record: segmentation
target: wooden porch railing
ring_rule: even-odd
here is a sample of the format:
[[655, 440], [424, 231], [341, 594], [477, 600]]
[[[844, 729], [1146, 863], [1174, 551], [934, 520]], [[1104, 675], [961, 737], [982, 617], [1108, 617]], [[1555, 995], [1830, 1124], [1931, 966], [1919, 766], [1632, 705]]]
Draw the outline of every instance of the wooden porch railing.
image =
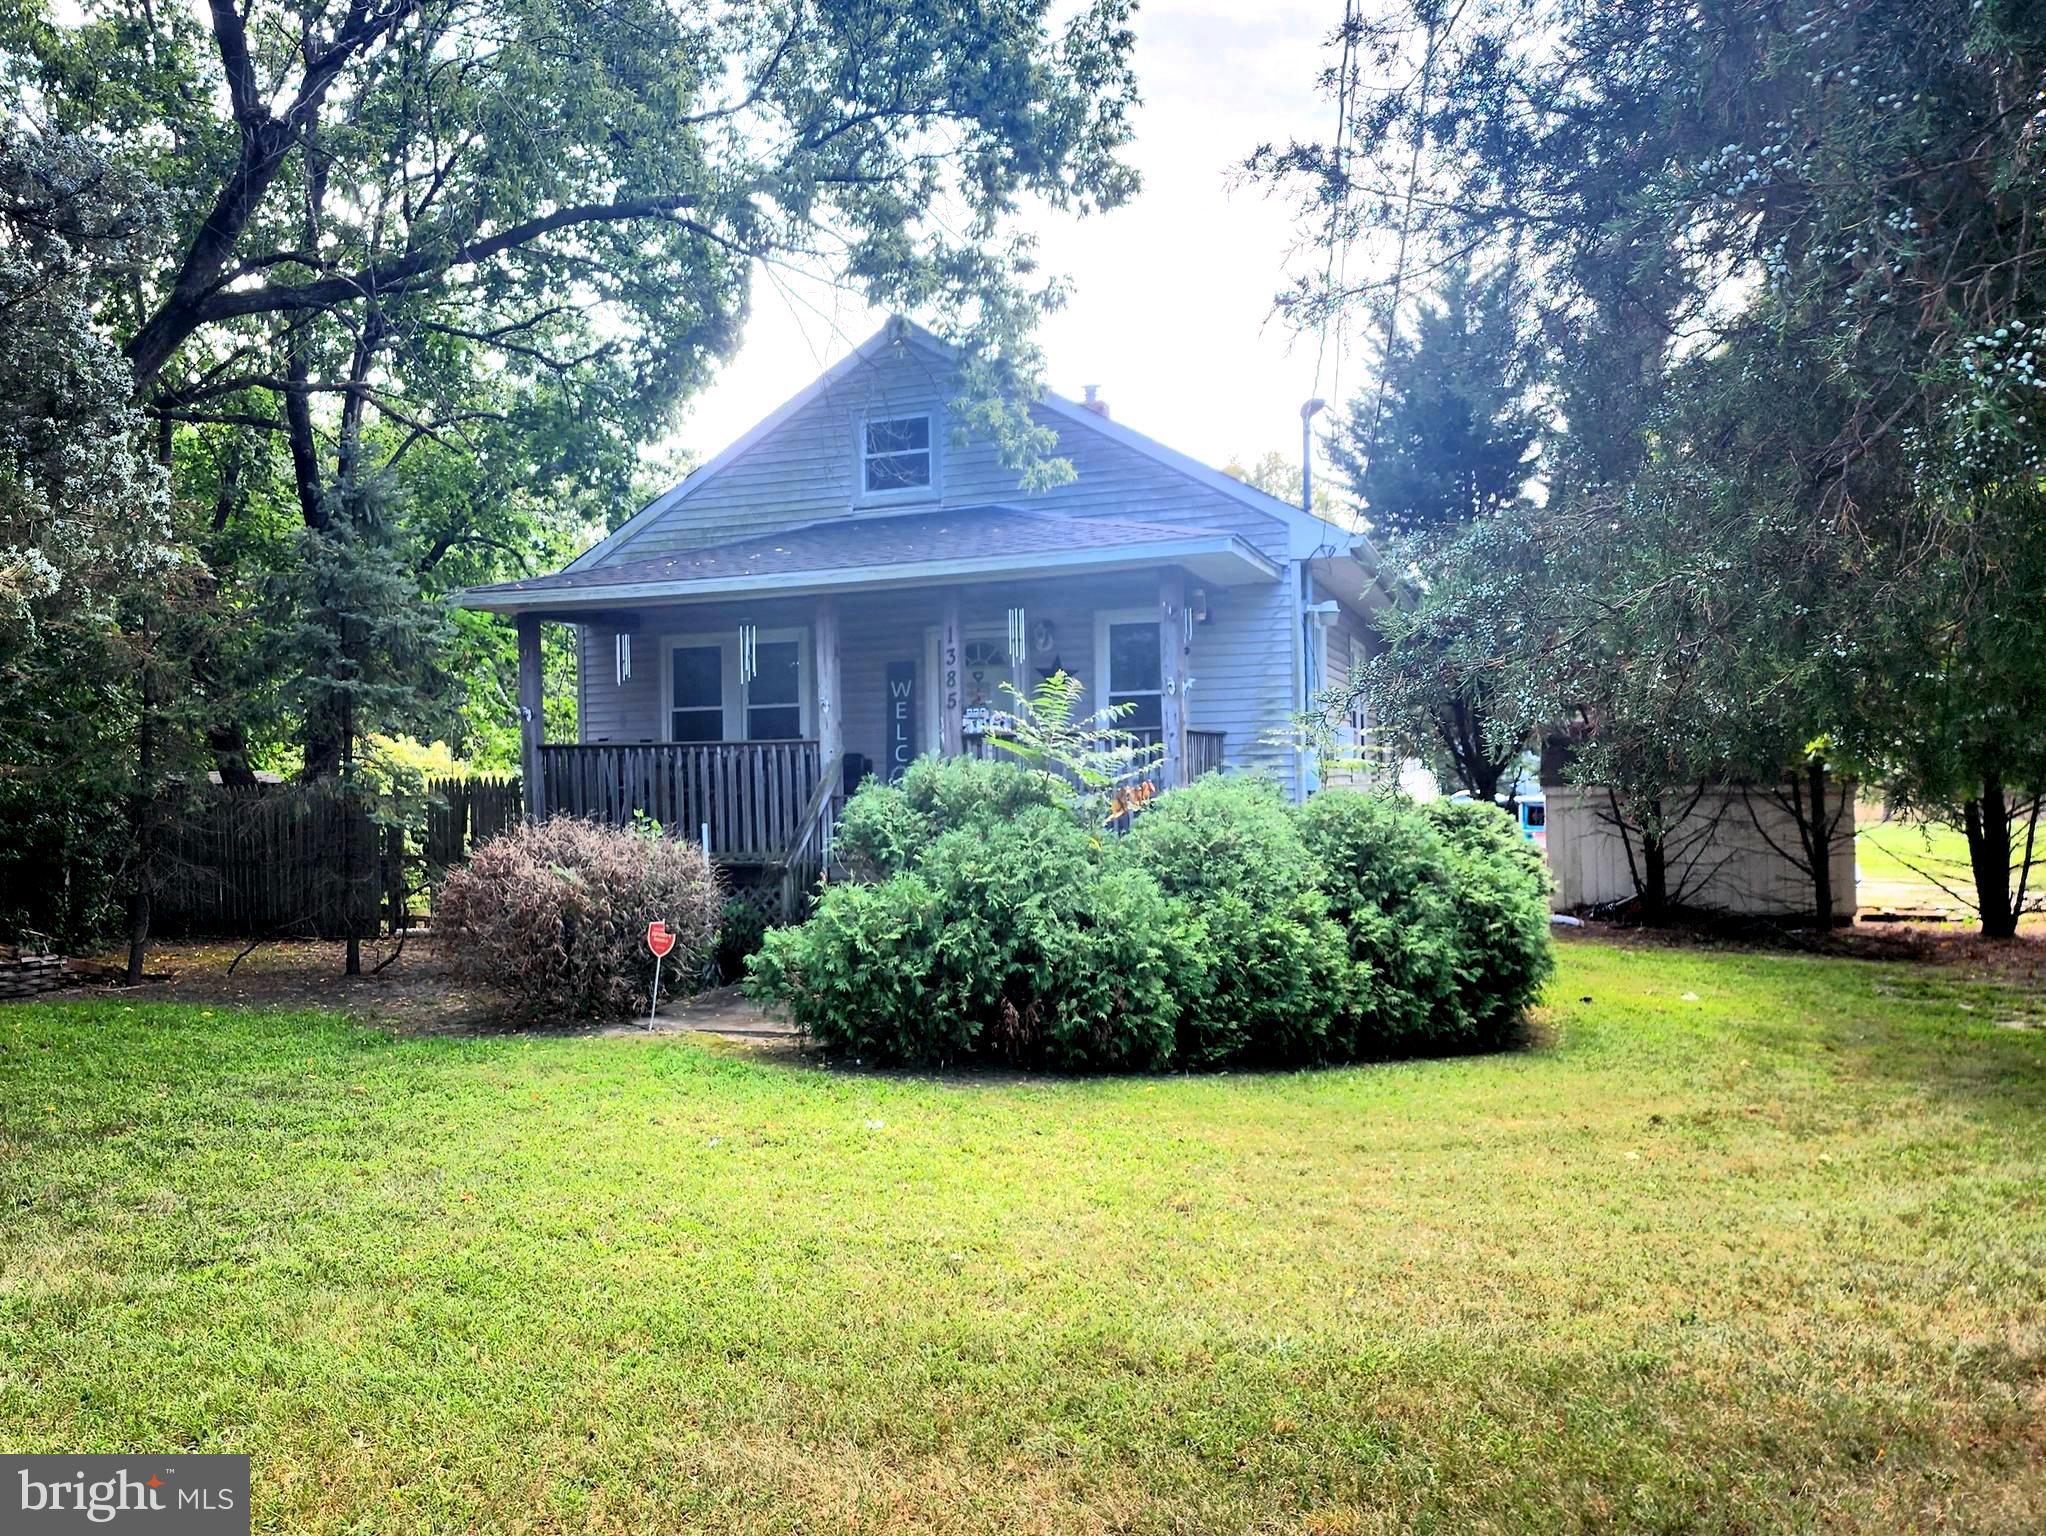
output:
[[[1189, 782], [1207, 773], [1221, 771], [1224, 765], [1224, 749], [1225, 733], [1212, 731], [1188, 730], [1187, 777]], [[1147, 746], [1159, 744], [1163, 738], [1162, 731], [1138, 730], [1131, 733]]]
[[637, 810], [693, 840], [707, 825], [712, 856], [734, 862], [780, 861], [792, 847], [807, 807], [822, 783], [819, 744], [815, 740], [623, 746], [547, 744], [538, 749], [547, 813], [589, 816], [617, 825], [629, 824]]
[[801, 911], [804, 903], [830, 864], [843, 778], [843, 757], [829, 762], [804, 810], [782, 865], [779, 898], [784, 921], [793, 921]]

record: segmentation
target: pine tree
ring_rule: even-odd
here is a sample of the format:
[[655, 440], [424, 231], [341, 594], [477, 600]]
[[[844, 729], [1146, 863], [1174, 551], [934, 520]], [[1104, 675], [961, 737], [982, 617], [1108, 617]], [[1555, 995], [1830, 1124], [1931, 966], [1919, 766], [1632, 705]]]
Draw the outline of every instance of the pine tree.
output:
[[1525, 297], [1511, 269], [1479, 277], [1466, 262], [1450, 267], [1435, 301], [1423, 305], [1410, 333], [1398, 329], [1377, 353], [1374, 383], [1355, 398], [1328, 443], [1329, 457], [1365, 510], [1374, 532], [1397, 537], [1453, 531], [1465, 523], [1510, 509], [1520, 501], [1542, 424], [1530, 397], [1536, 352], [1527, 334]]
[[1450, 267], [1433, 302], [1424, 303], [1410, 333], [1396, 329], [1378, 354], [1376, 380], [1354, 399], [1327, 446], [1375, 533], [1388, 538], [1389, 563], [1418, 572], [1413, 601], [1381, 619], [1383, 645], [1363, 670], [1334, 690], [1343, 709], [1362, 693], [1394, 749], [1420, 756], [1478, 800], [1493, 800], [1531, 732], [1524, 703], [1508, 698], [1468, 641], [1472, 603], [1496, 617], [1485, 578], [1447, 580], [1467, 534], [1483, 534], [1479, 525], [1521, 508], [1542, 424], [1533, 399], [1538, 352], [1531, 337], [1525, 293], [1510, 269], [1481, 276], [1463, 262]]

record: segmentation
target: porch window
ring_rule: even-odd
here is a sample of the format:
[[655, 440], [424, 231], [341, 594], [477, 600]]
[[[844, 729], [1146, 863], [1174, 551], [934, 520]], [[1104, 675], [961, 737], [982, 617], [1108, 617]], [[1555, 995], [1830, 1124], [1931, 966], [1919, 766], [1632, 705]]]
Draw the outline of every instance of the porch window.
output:
[[1120, 729], [1136, 731], [1157, 731], [1162, 729], [1162, 672], [1160, 630], [1157, 621], [1114, 622], [1107, 625], [1108, 681], [1108, 702], [1110, 706], [1132, 705], [1132, 709], [1117, 722]]
[[680, 743], [718, 742], [723, 739], [723, 651], [719, 645], [674, 647], [672, 654], [670, 740]]
[[931, 418], [927, 414], [893, 418], [868, 420], [863, 427], [862, 480], [865, 495], [880, 495], [929, 488], [933, 482], [932, 467]]
[[758, 641], [755, 652], [757, 671], [746, 692], [746, 739], [753, 740], [799, 739], [802, 734], [801, 688], [802, 646], [798, 640]]

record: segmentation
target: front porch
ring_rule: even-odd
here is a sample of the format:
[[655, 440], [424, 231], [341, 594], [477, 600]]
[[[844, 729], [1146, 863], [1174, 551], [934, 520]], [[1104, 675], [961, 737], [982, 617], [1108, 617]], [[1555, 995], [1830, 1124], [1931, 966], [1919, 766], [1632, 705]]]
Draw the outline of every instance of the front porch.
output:
[[616, 610], [580, 616], [579, 743], [547, 742], [539, 693], [540, 623], [557, 615], [518, 614], [523, 743], [531, 815], [581, 814], [624, 825], [642, 814], [706, 844], [714, 858], [730, 864], [780, 865], [828, 856], [831, 821], [845, 797], [869, 774], [890, 779], [921, 755], [990, 755], [1009, 696], [1062, 669], [1084, 681], [1088, 707], [1122, 705], [1130, 734], [1158, 751], [1150, 778], [1162, 790], [1225, 766], [1228, 733], [1197, 723], [1190, 654], [1210, 598], [1179, 569], [1059, 583], [1025, 583]]
[[[1270, 657], [1297, 615], [1276, 565], [1231, 532], [1061, 517], [989, 505], [879, 518], [852, 517], [624, 564], [602, 565], [466, 593], [467, 603], [516, 617], [519, 698], [529, 815], [583, 814], [622, 823], [644, 814], [707, 846], [724, 863], [780, 867], [806, 884], [827, 861], [836, 807], [869, 774], [891, 780], [919, 756], [983, 752], [1017, 693], [1062, 670], [1084, 683], [1086, 709], [1121, 708], [1123, 728], [1159, 748], [1153, 781], [1165, 789], [1226, 766], [1249, 766], [1265, 725], [1277, 723], [1288, 703], [1283, 671], [1274, 689]], [[578, 627], [578, 742], [544, 740], [540, 635], [549, 621]]]

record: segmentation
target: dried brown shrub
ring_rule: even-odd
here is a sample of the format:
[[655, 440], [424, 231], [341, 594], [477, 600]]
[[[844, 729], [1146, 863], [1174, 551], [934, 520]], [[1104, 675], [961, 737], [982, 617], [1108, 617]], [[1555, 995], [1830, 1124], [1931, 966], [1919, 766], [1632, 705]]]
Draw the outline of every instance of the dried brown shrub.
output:
[[653, 965], [644, 937], [649, 922], [662, 920], [679, 936], [663, 967], [664, 992], [693, 977], [717, 933], [722, 893], [717, 873], [696, 845], [672, 838], [565, 816], [521, 826], [478, 847], [467, 865], [448, 874], [435, 907], [434, 924], [449, 965], [461, 981], [501, 991], [529, 1018], [600, 1019], [626, 1017], [648, 1006]]

